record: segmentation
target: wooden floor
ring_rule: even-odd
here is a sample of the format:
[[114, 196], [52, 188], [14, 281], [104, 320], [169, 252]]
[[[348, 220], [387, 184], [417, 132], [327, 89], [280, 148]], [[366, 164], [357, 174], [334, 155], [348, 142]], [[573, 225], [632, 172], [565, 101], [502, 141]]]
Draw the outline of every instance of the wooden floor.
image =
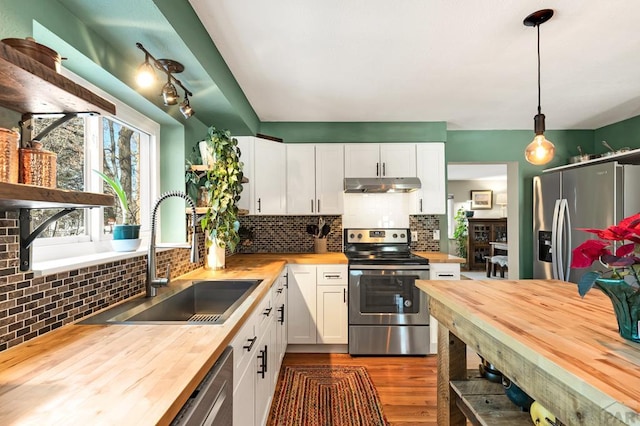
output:
[[352, 357], [347, 354], [315, 354], [287, 353], [284, 358], [283, 365], [326, 364], [365, 366], [378, 392], [383, 408], [385, 416], [391, 425], [423, 425], [436, 426], [436, 356], [418, 357]]

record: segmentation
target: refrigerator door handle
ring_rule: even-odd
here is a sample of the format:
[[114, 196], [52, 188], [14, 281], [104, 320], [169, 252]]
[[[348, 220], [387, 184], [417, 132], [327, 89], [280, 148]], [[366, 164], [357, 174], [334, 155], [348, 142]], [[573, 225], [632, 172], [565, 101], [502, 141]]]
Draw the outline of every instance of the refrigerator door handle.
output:
[[558, 236], [558, 223], [560, 212], [560, 204], [561, 200], [555, 200], [552, 225], [551, 248], [550, 252], [552, 263], [551, 267], [552, 269], [552, 279], [559, 279], [558, 267], [558, 255], [560, 252], [560, 246], [561, 242]]
[[562, 199], [561, 208], [563, 208], [564, 221], [567, 227], [563, 230], [566, 234], [565, 243], [566, 241], [566, 259], [565, 280], [569, 282], [570, 276], [570, 266], [572, 258], [572, 250], [571, 227], [571, 223], [569, 211], [568, 202], [566, 199]]

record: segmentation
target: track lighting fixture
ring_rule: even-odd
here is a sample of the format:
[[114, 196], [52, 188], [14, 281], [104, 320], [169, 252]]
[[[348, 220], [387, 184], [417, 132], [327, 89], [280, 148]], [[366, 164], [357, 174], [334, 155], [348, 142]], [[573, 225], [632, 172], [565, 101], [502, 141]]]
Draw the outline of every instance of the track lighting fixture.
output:
[[537, 28], [537, 48], [538, 70], [538, 105], [537, 114], [534, 118], [534, 126], [535, 136], [532, 142], [525, 148], [525, 157], [528, 162], [535, 165], [545, 165], [553, 159], [555, 152], [555, 147], [552, 142], [547, 140], [544, 135], [545, 127], [545, 115], [541, 113], [540, 78], [540, 25], [549, 20], [554, 14], [553, 10], [549, 9], [544, 9], [535, 12], [526, 17], [523, 22], [525, 26], [533, 26]]
[[183, 89], [185, 94], [185, 99], [180, 104], [180, 111], [187, 120], [190, 117], [195, 113], [189, 102], [189, 97], [194, 95], [173, 75], [184, 71], [184, 66], [179, 62], [169, 59], [157, 59], [148, 52], [141, 43], [137, 42], [136, 46], [145, 53], [145, 60], [138, 68], [136, 78], [137, 82], [140, 87], [148, 87], [156, 81], [156, 75], [153, 66], [167, 75], [167, 80], [162, 89], [161, 94], [165, 106], [175, 105], [178, 104], [179, 97], [176, 85]]

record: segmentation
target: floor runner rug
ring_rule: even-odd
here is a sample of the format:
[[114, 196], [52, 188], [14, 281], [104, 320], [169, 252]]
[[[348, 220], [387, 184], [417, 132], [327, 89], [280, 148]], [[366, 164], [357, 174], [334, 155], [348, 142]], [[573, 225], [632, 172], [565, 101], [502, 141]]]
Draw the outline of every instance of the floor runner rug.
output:
[[332, 426], [371, 426], [388, 425], [383, 413], [378, 395], [365, 367], [331, 365], [327, 366], [307, 365], [285, 366], [282, 379], [274, 396], [269, 422], [269, 426], [293, 426], [297, 425]]

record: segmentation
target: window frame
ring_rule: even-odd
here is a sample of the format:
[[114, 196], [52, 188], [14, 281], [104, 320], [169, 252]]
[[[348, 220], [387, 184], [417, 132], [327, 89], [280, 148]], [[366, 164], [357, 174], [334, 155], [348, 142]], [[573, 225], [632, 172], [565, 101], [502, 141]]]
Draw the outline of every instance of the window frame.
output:
[[[103, 193], [103, 181], [91, 170], [102, 169], [103, 152], [102, 137], [102, 119], [106, 118], [135, 129], [143, 135], [148, 135], [148, 144], [143, 143], [141, 135], [140, 148], [141, 159], [144, 151], [147, 159], [140, 161], [140, 188], [141, 200], [140, 212], [141, 224], [140, 237], [143, 241], [141, 247], [145, 247], [150, 235], [150, 214], [153, 200], [158, 197], [159, 183], [160, 124], [150, 119], [126, 104], [68, 70], [62, 68], [61, 74], [115, 104], [117, 113], [100, 115], [85, 118], [85, 167], [84, 171], [85, 191]], [[103, 233], [103, 208], [86, 209], [85, 220], [89, 222], [86, 236], [58, 237], [34, 240], [32, 253], [34, 270], [38, 270], [37, 263], [61, 260], [74, 264], [74, 259], [113, 251], [110, 244], [111, 236]]]

